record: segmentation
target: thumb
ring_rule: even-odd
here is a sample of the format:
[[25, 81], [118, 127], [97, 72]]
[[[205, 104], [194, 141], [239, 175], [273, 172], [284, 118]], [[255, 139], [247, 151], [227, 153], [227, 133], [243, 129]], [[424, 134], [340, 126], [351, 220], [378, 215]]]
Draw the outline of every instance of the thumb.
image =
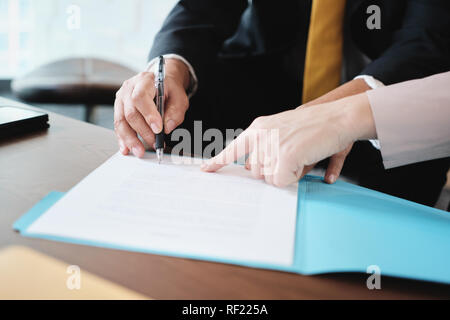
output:
[[345, 160], [353, 145], [351, 145], [342, 151], [336, 154], [331, 157], [326, 171], [325, 178], [325, 182], [331, 184], [335, 183], [339, 176], [343, 167]]

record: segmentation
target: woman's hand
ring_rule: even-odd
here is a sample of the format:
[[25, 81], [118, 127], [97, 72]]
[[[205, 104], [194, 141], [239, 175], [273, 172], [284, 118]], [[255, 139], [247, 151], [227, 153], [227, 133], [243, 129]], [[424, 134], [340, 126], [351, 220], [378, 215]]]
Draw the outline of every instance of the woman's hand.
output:
[[[349, 150], [353, 142], [359, 139], [370, 139], [376, 136], [375, 125], [366, 93], [309, 108], [299, 108], [270, 116], [257, 118], [248, 129], [244, 132], [217, 156], [209, 160], [201, 167], [203, 171], [214, 172], [248, 154], [246, 168], [250, 170], [255, 178], [264, 178], [267, 183], [280, 187], [284, 187], [301, 179], [312, 167], [316, 163], [340, 152], [345, 156], [345, 151]], [[337, 178], [342, 166], [333, 169]], [[331, 183], [337, 179], [332, 179]]]

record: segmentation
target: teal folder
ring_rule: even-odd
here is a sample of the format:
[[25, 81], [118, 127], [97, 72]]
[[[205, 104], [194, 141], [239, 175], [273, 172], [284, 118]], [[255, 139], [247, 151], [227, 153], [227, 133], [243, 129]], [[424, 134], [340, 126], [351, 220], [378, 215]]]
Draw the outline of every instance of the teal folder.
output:
[[191, 256], [176, 252], [161, 252], [101, 243], [72, 238], [66, 238], [31, 234], [26, 231], [32, 223], [58, 200], [63, 197], [64, 193], [52, 192], [17, 221], [12, 226], [25, 236], [87, 245], [197, 259], [305, 274], [311, 274], [341, 272], [366, 272], [369, 266], [376, 265], [384, 275], [439, 282], [450, 284], [450, 217], [449, 213], [340, 181], [332, 185], [325, 184], [320, 177], [307, 176], [299, 182], [298, 198], [295, 255], [292, 266], [267, 265], [244, 261], [231, 261], [215, 257]]

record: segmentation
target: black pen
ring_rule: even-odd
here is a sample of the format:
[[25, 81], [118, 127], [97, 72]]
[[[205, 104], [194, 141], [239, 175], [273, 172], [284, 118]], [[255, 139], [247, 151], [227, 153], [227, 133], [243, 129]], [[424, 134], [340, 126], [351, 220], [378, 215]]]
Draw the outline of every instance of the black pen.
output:
[[[159, 59], [158, 72], [156, 76], [155, 84], [156, 90], [156, 105], [164, 124], [164, 108], [165, 108], [164, 103], [165, 103], [164, 99], [164, 90], [165, 68], [165, 64], [164, 57], [160, 55]], [[160, 133], [156, 134], [156, 138], [155, 147], [159, 164], [161, 162], [163, 158], [164, 146], [164, 125]]]

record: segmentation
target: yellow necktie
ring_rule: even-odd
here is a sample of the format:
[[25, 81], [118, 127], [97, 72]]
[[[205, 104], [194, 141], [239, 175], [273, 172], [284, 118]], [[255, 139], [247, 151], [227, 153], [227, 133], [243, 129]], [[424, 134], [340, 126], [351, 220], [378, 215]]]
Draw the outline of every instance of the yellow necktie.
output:
[[338, 87], [340, 82], [342, 58], [343, 36], [343, 24], [346, 0], [313, 0], [310, 23], [306, 55], [303, 84], [303, 103], [309, 102]]

